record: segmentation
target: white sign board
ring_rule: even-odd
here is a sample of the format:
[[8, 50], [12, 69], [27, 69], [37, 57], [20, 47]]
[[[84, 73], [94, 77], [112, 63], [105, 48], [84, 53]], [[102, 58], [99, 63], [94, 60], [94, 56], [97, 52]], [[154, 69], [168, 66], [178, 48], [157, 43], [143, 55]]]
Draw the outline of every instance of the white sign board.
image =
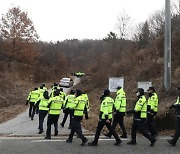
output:
[[117, 90], [117, 88], [118, 86], [124, 88], [124, 77], [109, 77], [109, 88], [110, 92], [116, 92]]
[[148, 91], [149, 87], [152, 87], [152, 82], [138, 82], [138, 88], [143, 88], [145, 93], [146, 91], [147, 93], [147, 89]]

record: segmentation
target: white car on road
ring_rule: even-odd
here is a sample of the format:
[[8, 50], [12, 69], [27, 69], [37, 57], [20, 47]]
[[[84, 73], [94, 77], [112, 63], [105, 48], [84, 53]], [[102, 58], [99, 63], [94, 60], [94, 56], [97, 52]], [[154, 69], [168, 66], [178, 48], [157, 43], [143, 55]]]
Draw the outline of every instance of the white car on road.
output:
[[65, 78], [67, 77], [63, 78], [62, 78], [59, 83], [59, 86], [62, 87], [70, 87], [74, 85], [74, 81], [70, 78]]

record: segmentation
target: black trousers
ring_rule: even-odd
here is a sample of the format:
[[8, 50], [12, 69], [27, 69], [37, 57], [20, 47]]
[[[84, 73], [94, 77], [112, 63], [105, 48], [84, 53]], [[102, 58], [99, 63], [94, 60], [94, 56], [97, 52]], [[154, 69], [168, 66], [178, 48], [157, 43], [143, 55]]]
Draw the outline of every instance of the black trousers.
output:
[[78, 137], [80, 137], [83, 143], [86, 139], [82, 133], [81, 124], [81, 120], [79, 119], [77, 119], [73, 117], [72, 120], [71, 127], [71, 131], [69, 135], [69, 139], [72, 140], [73, 140], [74, 133], [77, 133]]
[[133, 121], [131, 132], [131, 135], [132, 141], [136, 142], [136, 134], [139, 129], [139, 131], [144, 137], [145, 137], [151, 141], [155, 140], [154, 139], [145, 129], [145, 123], [146, 119], [141, 119], [140, 121], [134, 120]]
[[43, 125], [44, 119], [46, 116], [48, 112], [47, 110], [39, 110], [39, 130], [42, 131], [43, 131]]
[[46, 135], [47, 137], [51, 137], [51, 125], [54, 124], [55, 132], [56, 134], [58, 131], [58, 123], [59, 115], [55, 115], [49, 114], [48, 117], [47, 124], [47, 128]]
[[[123, 133], [123, 134], [127, 134], [124, 123], [124, 117], [125, 113], [119, 112], [117, 112], [114, 116], [113, 122], [112, 123], [112, 127], [115, 131], [115, 129], [117, 125], [118, 123], [120, 127]], [[108, 135], [111, 136], [112, 134], [113, 133], [109, 132]]]
[[98, 141], [101, 131], [105, 125], [106, 125], [106, 126], [110, 132], [114, 137], [116, 140], [117, 143], [118, 141], [119, 143], [120, 139], [114, 129], [112, 128], [111, 123], [107, 123], [105, 119], [101, 120], [99, 120], [96, 131], [95, 137], [93, 142], [96, 143], [98, 143]]
[[64, 113], [64, 117], [62, 123], [62, 125], [64, 125], [67, 119], [68, 115], [70, 116], [70, 120], [69, 127], [71, 127], [72, 119], [72, 115], [73, 111], [69, 109], [65, 109]]
[[34, 103], [32, 112], [31, 117], [32, 118], [34, 118], [35, 113], [38, 113], [36, 111], [39, 109], [37, 107]]
[[30, 102], [29, 113], [29, 117], [32, 117], [33, 113], [33, 112], [35, 109], [35, 107], [34, 102]]
[[148, 131], [150, 132], [152, 136], [157, 135], [158, 134], [156, 129], [154, 125], [154, 115], [152, 115], [148, 114], [147, 117], [147, 121], [146, 122]]
[[180, 117], [177, 117], [176, 122], [176, 131], [175, 132], [173, 141], [176, 143], [180, 136]]

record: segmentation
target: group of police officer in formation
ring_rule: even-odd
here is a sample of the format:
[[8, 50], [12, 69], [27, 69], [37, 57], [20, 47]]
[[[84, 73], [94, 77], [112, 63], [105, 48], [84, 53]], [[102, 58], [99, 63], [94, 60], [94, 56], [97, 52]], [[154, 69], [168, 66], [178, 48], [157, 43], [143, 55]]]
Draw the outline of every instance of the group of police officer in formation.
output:
[[[114, 101], [110, 94], [110, 90], [106, 89], [100, 99], [101, 104], [100, 109], [99, 119], [97, 127], [95, 136], [93, 141], [88, 143], [89, 146], [97, 146], [99, 137], [102, 129], [106, 125], [109, 131], [108, 133], [104, 135], [110, 138], [113, 135], [116, 141], [113, 145], [118, 145], [122, 143], [122, 140], [119, 138], [127, 138], [127, 134], [124, 123], [124, 118], [125, 114], [133, 114], [133, 122], [131, 132], [131, 140], [126, 144], [132, 145], [136, 145], [136, 136], [137, 130], [145, 137], [150, 141], [150, 146], [154, 146], [158, 134], [156, 129], [154, 125], [154, 117], [157, 113], [158, 109], [158, 96], [155, 91], [155, 87], [149, 87], [148, 92], [149, 96], [147, 101], [145, 96], [144, 89], [138, 88], [136, 95], [137, 95], [137, 101], [135, 102], [135, 106], [133, 110], [126, 111], [126, 95], [122, 87], [117, 87], [116, 97]], [[87, 143], [87, 139], [82, 133], [81, 125], [81, 121], [85, 114], [85, 119], [88, 119], [89, 103], [88, 95], [79, 89], [71, 90], [69, 95], [66, 96], [62, 88], [60, 88], [58, 84], [54, 83], [54, 84], [51, 88], [50, 94], [44, 84], [30, 92], [27, 101], [26, 105], [30, 104], [29, 111], [29, 117], [33, 120], [35, 113], [39, 113], [39, 134], [43, 133], [43, 125], [44, 119], [48, 114], [47, 122], [47, 126], [46, 135], [45, 139], [51, 139], [51, 125], [54, 124], [54, 135], [57, 136], [58, 134], [58, 120], [62, 109], [64, 113], [64, 118], [60, 125], [63, 127], [69, 114], [70, 118], [69, 128], [71, 131], [68, 138], [65, 142], [72, 143], [73, 137], [75, 132], [82, 141], [81, 145], [83, 146]], [[175, 134], [173, 135], [171, 140], [168, 140], [168, 143], [175, 147], [176, 143], [180, 136], [180, 87], [178, 87], [178, 97], [176, 103], [170, 106], [170, 109], [174, 108], [176, 112], [177, 121]], [[122, 131], [122, 135], [119, 137], [115, 130], [118, 123]], [[145, 125], [147, 126], [147, 130], [145, 129]]]

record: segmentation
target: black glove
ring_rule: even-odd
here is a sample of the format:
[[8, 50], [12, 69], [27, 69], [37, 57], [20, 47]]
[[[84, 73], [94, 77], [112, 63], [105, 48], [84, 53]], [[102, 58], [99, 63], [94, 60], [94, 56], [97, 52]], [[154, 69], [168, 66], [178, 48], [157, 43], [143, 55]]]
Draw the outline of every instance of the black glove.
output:
[[85, 114], [85, 119], [89, 119], [88, 114]]
[[174, 105], [172, 105], [168, 108], [173, 109], [174, 107]]
[[29, 101], [27, 99], [26, 104], [27, 106]]

